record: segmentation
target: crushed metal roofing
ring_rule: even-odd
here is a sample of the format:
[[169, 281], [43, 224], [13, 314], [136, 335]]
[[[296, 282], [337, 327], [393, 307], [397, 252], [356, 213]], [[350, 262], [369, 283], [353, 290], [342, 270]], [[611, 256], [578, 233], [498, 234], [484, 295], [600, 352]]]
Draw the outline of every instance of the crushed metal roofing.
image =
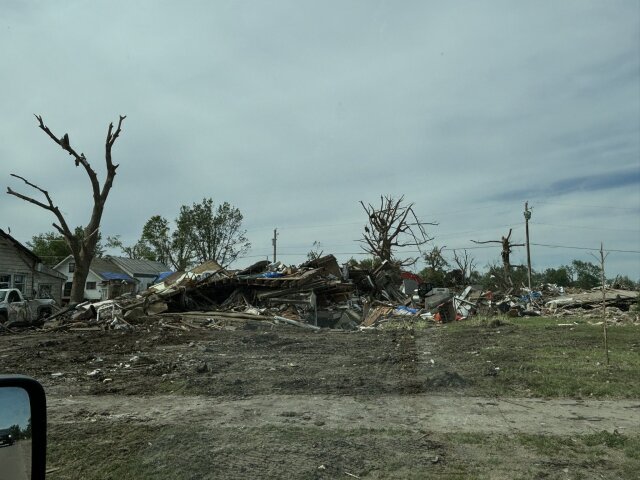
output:
[[133, 259], [122, 257], [107, 256], [106, 258], [110, 260], [114, 263], [121, 269], [134, 275], [146, 275], [155, 276], [170, 270], [167, 266], [159, 262], [145, 259]]

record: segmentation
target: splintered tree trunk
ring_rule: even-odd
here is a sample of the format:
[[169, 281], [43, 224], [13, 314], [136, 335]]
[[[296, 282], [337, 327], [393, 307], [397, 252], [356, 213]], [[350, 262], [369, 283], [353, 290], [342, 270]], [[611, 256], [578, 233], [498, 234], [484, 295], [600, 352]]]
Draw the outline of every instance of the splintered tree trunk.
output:
[[505, 281], [507, 286], [513, 286], [513, 283], [511, 279], [510, 272], [510, 264], [504, 261], [503, 265], [504, 275]]
[[88, 275], [91, 258], [83, 258], [81, 263], [79, 258], [75, 258], [76, 263], [72, 281], [72, 287], [70, 297], [70, 302], [75, 303], [80, 303], [84, 301], [85, 286]]
[[98, 233], [99, 220], [102, 214], [104, 203], [98, 201], [94, 206], [94, 214], [91, 219], [89, 224], [84, 230], [81, 241], [74, 244], [72, 248], [74, 259], [76, 263], [72, 283], [72, 288], [70, 298], [70, 302], [80, 303], [84, 301], [85, 286], [91, 263], [94, 257], [99, 234]]

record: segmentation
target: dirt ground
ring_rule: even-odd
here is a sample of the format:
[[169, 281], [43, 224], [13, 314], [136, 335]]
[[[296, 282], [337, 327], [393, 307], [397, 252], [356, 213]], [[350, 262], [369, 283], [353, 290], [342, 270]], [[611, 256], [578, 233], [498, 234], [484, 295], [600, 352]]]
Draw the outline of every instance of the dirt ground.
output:
[[[443, 331], [433, 328], [419, 331], [402, 329], [365, 332], [309, 331], [255, 322], [238, 322], [221, 330], [164, 331], [156, 326], [131, 332], [80, 331], [57, 333], [33, 332], [0, 336], [0, 360], [3, 372], [18, 372], [35, 377], [44, 384], [48, 398], [50, 478], [536, 478], [632, 478], [640, 466], [640, 399], [591, 399], [479, 396], [479, 381], [454, 364]], [[492, 382], [491, 370], [481, 381]]]

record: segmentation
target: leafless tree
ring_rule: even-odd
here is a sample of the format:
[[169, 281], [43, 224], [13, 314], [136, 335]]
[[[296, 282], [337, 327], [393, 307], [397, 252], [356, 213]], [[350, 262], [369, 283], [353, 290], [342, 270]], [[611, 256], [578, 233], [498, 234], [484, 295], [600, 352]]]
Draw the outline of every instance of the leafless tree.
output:
[[453, 252], [454, 258], [453, 257], [454, 262], [462, 273], [462, 282], [466, 284], [476, 266], [474, 258], [470, 255], [465, 248], [460, 255], [454, 248]]
[[93, 205], [90, 220], [84, 228], [76, 233], [69, 225], [58, 206], [54, 204], [49, 192], [29, 181], [23, 177], [15, 174], [10, 175], [21, 180], [27, 185], [39, 191], [44, 197], [46, 202], [37, 200], [33, 198], [15, 191], [8, 187], [7, 193], [52, 212], [58, 221], [52, 225], [65, 239], [72, 253], [75, 263], [75, 268], [72, 281], [71, 302], [81, 302], [84, 297], [84, 288], [90, 265], [95, 253], [100, 224], [105, 204], [115, 176], [118, 165], [112, 162], [112, 148], [121, 131], [121, 126], [126, 116], [120, 116], [115, 132], [113, 123], [109, 124], [105, 145], [106, 178], [101, 186], [97, 175], [83, 153], [79, 153], [72, 147], [67, 133], [59, 138], [45, 125], [41, 116], [36, 115], [40, 127], [48, 136], [74, 159], [76, 168], [81, 165], [88, 175], [92, 190]]
[[503, 268], [504, 276], [509, 285], [513, 285], [510, 274], [511, 268], [510, 259], [510, 255], [513, 247], [524, 246], [526, 245], [523, 243], [519, 244], [515, 244], [510, 242], [510, 238], [512, 233], [512, 229], [510, 229], [508, 234], [506, 237], [502, 236], [501, 240], [479, 241], [471, 240], [472, 242], [477, 244], [498, 243], [502, 244], [501, 258], [502, 256]]
[[404, 247], [413, 246], [418, 248], [433, 239], [427, 235], [425, 225], [437, 225], [437, 223], [420, 222], [414, 211], [414, 203], [404, 204], [404, 195], [397, 199], [387, 195], [380, 197], [380, 203], [378, 207], [359, 201], [368, 216], [368, 224], [364, 228], [363, 238], [358, 241], [363, 244], [362, 249], [381, 260], [392, 261], [401, 267], [414, 264], [419, 257], [400, 260], [394, 259], [394, 250]]

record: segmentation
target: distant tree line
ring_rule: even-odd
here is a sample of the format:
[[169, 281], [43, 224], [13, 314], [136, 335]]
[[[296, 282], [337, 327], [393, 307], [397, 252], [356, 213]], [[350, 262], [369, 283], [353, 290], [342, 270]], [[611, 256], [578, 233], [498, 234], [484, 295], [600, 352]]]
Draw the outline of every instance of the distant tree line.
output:
[[[434, 248], [423, 256], [427, 265], [419, 274], [426, 282], [441, 286], [458, 286], [466, 284], [478, 284], [489, 289], [503, 289], [511, 286], [505, 278], [504, 266], [496, 263], [488, 265], [484, 274], [475, 269], [475, 261], [465, 249], [461, 252], [453, 251], [453, 261], [451, 262], [444, 257], [442, 247], [432, 247]], [[600, 267], [593, 263], [574, 259], [569, 265], [565, 265], [555, 268], [549, 268], [539, 272], [532, 270], [532, 287], [534, 288], [543, 284], [553, 284], [564, 287], [573, 287], [583, 289], [590, 289], [601, 285]], [[527, 265], [510, 265], [510, 276], [514, 286], [528, 286]], [[618, 288], [627, 289], [639, 288], [640, 284], [634, 281], [627, 276], [619, 276], [607, 279], [608, 284]]]
[[[503, 265], [496, 262], [488, 265], [484, 271], [478, 271], [475, 260], [466, 250], [458, 251], [453, 251], [453, 258], [447, 259], [443, 254], [444, 248], [437, 246], [422, 256], [426, 265], [418, 274], [424, 281], [438, 287], [447, 287], [454, 288], [472, 284], [479, 285], [486, 289], [497, 290], [502, 290], [511, 286], [505, 281]], [[575, 259], [570, 264], [554, 268], [548, 268], [539, 272], [532, 270], [532, 288], [536, 288], [544, 284], [553, 284], [563, 287], [573, 287], [583, 289], [589, 289], [601, 286], [599, 265]], [[528, 286], [527, 265], [512, 265], [510, 275], [515, 287]], [[607, 284], [616, 288], [627, 289], [640, 289], [640, 282], [635, 282], [627, 276], [617, 276], [607, 279]], [[367, 258], [359, 260], [350, 258], [350, 265], [369, 270], [375, 269], [382, 262], [377, 258]]]
[[20, 440], [29, 439], [32, 437], [32, 433], [31, 418], [29, 418], [27, 424], [24, 429], [21, 429], [19, 425], [15, 424], [8, 428], [9, 432], [14, 440]]

